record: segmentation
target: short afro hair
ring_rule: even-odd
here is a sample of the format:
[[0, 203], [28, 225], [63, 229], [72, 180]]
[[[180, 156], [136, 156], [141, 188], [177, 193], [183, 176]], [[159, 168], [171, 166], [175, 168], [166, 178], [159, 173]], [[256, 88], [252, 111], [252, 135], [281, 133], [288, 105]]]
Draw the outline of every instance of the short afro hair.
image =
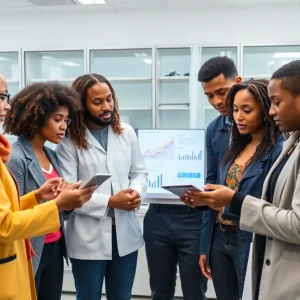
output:
[[82, 108], [79, 94], [72, 88], [55, 81], [50, 81], [43, 83], [34, 83], [24, 88], [14, 96], [11, 102], [11, 108], [7, 113], [3, 125], [5, 134], [7, 133], [18, 136], [24, 136], [31, 139], [36, 135], [53, 113], [57, 110], [59, 106], [66, 106], [69, 111], [69, 116], [72, 121], [68, 128], [67, 134], [69, 134], [72, 141], [80, 148], [86, 149], [88, 146], [85, 136], [86, 127], [83, 118], [81, 118], [82, 112]]
[[282, 80], [281, 87], [291, 92], [292, 95], [295, 96], [300, 95], [300, 60], [296, 60], [291, 62], [284, 65], [280, 68], [272, 75], [271, 80], [275, 79]]
[[220, 75], [221, 74], [223, 74], [226, 79], [229, 78], [234, 78], [238, 76], [238, 73], [235, 65], [233, 60], [225, 56], [218, 56], [210, 59], [203, 64], [198, 74], [198, 81], [201, 82], [207, 82]]

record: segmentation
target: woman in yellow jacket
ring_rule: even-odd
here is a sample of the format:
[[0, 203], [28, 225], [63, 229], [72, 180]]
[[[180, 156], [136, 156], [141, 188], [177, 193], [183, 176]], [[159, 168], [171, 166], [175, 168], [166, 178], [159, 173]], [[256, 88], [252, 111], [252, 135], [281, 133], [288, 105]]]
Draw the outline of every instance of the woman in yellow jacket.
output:
[[[48, 181], [37, 190], [19, 198], [17, 184], [13, 177], [9, 172], [4, 163], [9, 159], [11, 149], [10, 145], [4, 136], [0, 133], [0, 300], [35, 300], [36, 298], [31, 261], [31, 257], [34, 255], [28, 238], [57, 231], [60, 227], [59, 212], [80, 207], [91, 198], [92, 194], [96, 188], [95, 186], [79, 190], [80, 182], [68, 186], [56, 196], [62, 185], [62, 179], [53, 179]], [[9, 108], [9, 95], [5, 78], [0, 73], [0, 123], [4, 118], [6, 113]], [[38, 203], [41, 199], [49, 201], [38, 206]]]

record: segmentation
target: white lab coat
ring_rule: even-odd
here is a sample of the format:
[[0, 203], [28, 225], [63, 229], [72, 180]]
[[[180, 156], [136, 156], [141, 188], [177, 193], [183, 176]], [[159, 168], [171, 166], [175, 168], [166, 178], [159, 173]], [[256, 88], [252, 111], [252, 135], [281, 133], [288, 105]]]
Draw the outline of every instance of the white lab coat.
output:
[[[66, 231], [66, 238], [70, 257], [76, 259], [107, 260], [111, 260], [112, 256], [112, 219], [107, 217], [108, 203], [112, 188], [114, 194], [129, 187], [138, 192], [143, 200], [146, 193], [148, 172], [140, 149], [136, 135], [132, 127], [122, 122], [123, 133], [119, 135], [114, 132], [110, 125], [108, 129], [108, 145], [107, 154], [98, 142], [87, 129], [86, 135], [90, 148], [87, 150], [81, 150], [76, 147], [68, 137], [64, 138], [57, 148], [57, 154], [64, 177], [68, 182], [75, 182], [81, 179], [83, 183], [87, 181], [96, 173], [109, 173], [113, 176], [101, 185], [94, 193], [91, 200], [85, 204], [72, 215], [67, 224]], [[115, 213], [115, 222], [119, 255], [124, 256], [129, 254], [137, 250], [143, 246], [143, 239], [137, 216], [135, 211], [127, 211], [118, 209], [114, 209]]]

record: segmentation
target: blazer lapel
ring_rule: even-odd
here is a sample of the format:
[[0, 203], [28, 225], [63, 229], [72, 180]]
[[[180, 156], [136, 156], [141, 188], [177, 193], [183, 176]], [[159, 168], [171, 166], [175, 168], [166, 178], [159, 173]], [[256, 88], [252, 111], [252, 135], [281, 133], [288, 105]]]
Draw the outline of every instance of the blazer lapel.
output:
[[282, 193], [285, 185], [288, 179], [288, 178], [291, 174], [291, 172], [289, 171], [293, 170], [293, 166], [295, 161], [295, 158], [299, 156], [300, 143], [295, 148], [293, 152], [290, 156], [283, 168], [278, 178], [275, 189], [274, 194], [276, 197], [274, 195], [273, 203], [274, 205], [279, 206], [279, 201], [280, 203]]
[[43, 173], [41, 168], [39, 164], [38, 163], [37, 159], [34, 157], [30, 163], [28, 167], [28, 169], [30, 172], [32, 176], [38, 185], [40, 186], [44, 184], [46, 180]]
[[63, 176], [59, 165], [56, 158], [47, 147], [44, 147], [44, 150], [53, 167], [59, 175], [61, 177]]
[[[266, 177], [263, 188], [262, 194], [262, 198], [266, 200], [266, 195], [270, 179], [274, 171], [282, 161], [289, 151], [295, 142], [299, 137], [300, 135], [300, 131], [296, 131], [286, 142], [284, 142], [282, 151], [278, 158], [273, 165], [268, 174]], [[288, 172], [281, 172], [279, 177], [280, 179], [281, 184], [282, 183], [286, 181], [289, 174]], [[277, 183], [275, 190], [277, 191], [278, 189], [278, 185]]]
[[41, 186], [45, 182], [45, 178], [41, 168], [37, 159], [35, 155], [30, 140], [25, 137], [21, 136], [18, 140], [23, 149], [25, 155], [30, 161], [28, 168], [32, 176], [38, 185]]

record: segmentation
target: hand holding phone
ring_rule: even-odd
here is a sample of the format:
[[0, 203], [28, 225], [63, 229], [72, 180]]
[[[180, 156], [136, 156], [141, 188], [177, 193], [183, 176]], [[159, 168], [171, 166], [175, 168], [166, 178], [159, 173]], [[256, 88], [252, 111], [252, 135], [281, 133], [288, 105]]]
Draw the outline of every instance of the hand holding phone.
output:
[[101, 185], [108, 179], [111, 177], [111, 174], [97, 173], [89, 179], [86, 183], [81, 185], [79, 189], [83, 189], [94, 185], [100, 186]]

